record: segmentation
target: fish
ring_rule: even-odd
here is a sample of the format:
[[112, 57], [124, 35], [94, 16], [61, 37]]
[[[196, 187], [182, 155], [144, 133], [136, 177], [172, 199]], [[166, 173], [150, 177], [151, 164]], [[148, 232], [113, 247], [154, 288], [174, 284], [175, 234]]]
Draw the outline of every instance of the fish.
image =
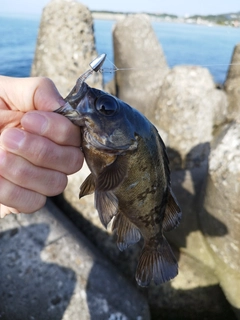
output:
[[82, 148], [86, 161], [91, 173], [82, 184], [80, 188], [79, 198], [94, 193], [95, 206], [98, 212], [101, 223], [107, 228], [111, 221], [112, 229], [117, 235], [117, 246], [122, 251], [136, 243], [143, 237], [144, 243], [136, 269], [135, 278], [139, 286], [148, 287], [152, 282], [158, 285], [174, 278], [178, 273], [178, 263], [170, 246], [163, 233], [174, 229], [179, 225], [182, 213], [171, 187], [169, 163], [165, 145], [154, 125], [141, 113], [116, 97], [106, 92], [89, 86], [85, 81], [85, 77], [77, 81], [75, 86], [65, 99], [66, 104], [54, 111], [65, 116], [81, 128], [82, 142]]

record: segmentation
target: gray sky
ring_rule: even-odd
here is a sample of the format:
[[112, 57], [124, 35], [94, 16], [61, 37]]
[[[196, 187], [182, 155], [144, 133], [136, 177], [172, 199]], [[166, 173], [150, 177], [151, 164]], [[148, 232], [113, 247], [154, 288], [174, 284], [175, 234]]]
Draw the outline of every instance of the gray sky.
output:
[[[170, 13], [182, 16], [184, 15], [203, 14], [214, 14], [234, 12], [240, 12], [240, 0], [202, 0], [198, 1], [190, 0], [141, 0], [136, 1], [126, 0], [122, 0], [118, 1], [114, 0], [81, 0], [80, 2], [87, 6], [91, 10], [99, 10], [118, 11], [143, 12], [166, 13]], [[43, 7], [50, 1], [48, 0], [0, 0], [0, 14], [11, 14], [40, 15]]]

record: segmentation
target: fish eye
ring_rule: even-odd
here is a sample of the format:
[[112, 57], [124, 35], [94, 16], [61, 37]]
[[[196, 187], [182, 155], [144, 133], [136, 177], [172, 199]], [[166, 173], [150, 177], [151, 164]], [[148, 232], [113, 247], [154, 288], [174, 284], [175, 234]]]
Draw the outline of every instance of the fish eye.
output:
[[103, 95], [95, 101], [95, 106], [97, 111], [102, 114], [106, 116], [111, 116], [117, 111], [118, 107], [118, 102], [112, 97], [108, 95]]

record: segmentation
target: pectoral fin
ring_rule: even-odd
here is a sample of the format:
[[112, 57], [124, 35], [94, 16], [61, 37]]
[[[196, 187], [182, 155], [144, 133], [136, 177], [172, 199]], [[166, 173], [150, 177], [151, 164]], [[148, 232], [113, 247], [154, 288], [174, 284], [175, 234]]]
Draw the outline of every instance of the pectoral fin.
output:
[[169, 190], [168, 199], [167, 203], [163, 221], [163, 230], [165, 231], [169, 231], [175, 228], [179, 225], [181, 218], [182, 214], [181, 210], [173, 193], [170, 187]]
[[115, 189], [123, 180], [126, 177], [127, 173], [127, 161], [125, 157], [123, 156], [117, 156], [115, 161], [111, 164], [105, 167], [101, 173], [99, 175], [96, 184], [96, 189], [100, 191], [106, 191]]
[[132, 223], [129, 220], [121, 211], [118, 211], [118, 212], [113, 222], [112, 228], [113, 232], [115, 229], [118, 236], [117, 243], [117, 244], [120, 251], [124, 250], [129, 246], [133, 244], [138, 242], [140, 240], [141, 236], [139, 229]]
[[111, 220], [116, 214], [118, 207], [118, 200], [117, 198], [112, 191], [108, 191], [104, 192], [100, 191], [95, 191], [95, 206], [98, 212], [99, 216], [101, 222], [104, 226], [106, 229], [108, 224]]
[[95, 188], [95, 184], [94, 179], [92, 174], [90, 174], [85, 180], [80, 187], [79, 198], [79, 199], [84, 196], [87, 195], [92, 194], [94, 192]]

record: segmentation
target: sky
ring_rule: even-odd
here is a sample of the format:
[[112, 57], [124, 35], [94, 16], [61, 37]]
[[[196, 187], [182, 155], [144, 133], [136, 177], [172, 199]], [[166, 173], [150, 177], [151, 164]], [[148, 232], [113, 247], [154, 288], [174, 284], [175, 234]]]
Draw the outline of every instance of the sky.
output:
[[[118, 1], [114, 0], [77, 0], [85, 5], [91, 10], [101, 10], [127, 12], [140, 12], [163, 13], [175, 14], [181, 16], [199, 14], [205, 15], [210, 14], [217, 14], [235, 12], [240, 12], [240, 0], [202, 0], [198, 1], [190, 0], [135, 0], [122, 0]], [[34, 15], [41, 15], [42, 9], [50, 0], [0, 0], [0, 14]]]

